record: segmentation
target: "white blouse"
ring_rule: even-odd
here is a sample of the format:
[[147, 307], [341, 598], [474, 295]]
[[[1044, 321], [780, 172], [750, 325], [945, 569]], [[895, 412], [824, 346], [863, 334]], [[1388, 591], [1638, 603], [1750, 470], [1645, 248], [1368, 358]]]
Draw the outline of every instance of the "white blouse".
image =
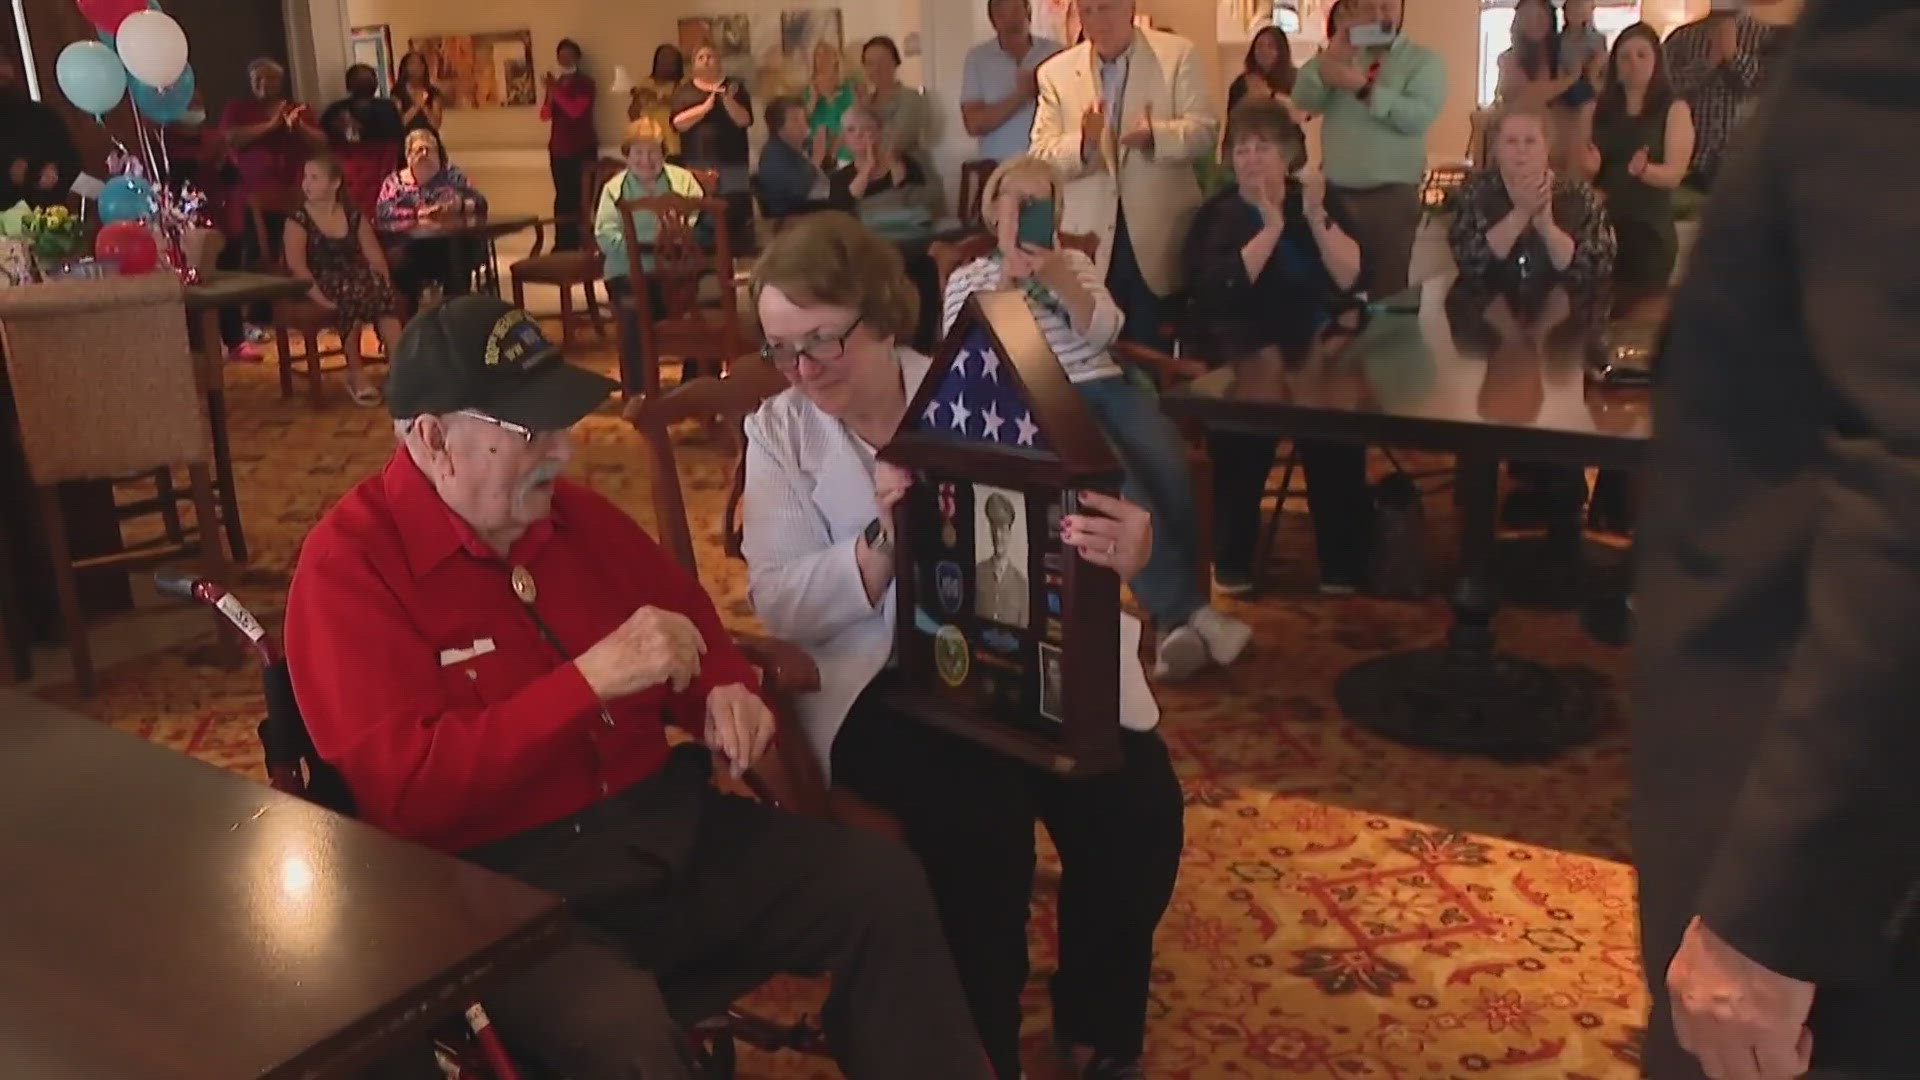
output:
[[[884, 667], [891, 654], [895, 627], [895, 591], [890, 584], [877, 604], [869, 602], [855, 556], [857, 540], [877, 514], [872, 453], [845, 425], [821, 411], [796, 387], [765, 401], [746, 421], [746, 475], [742, 510], [743, 550], [749, 569], [749, 597], [769, 632], [806, 650], [819, 668], [822, 688], [795, 701], [798, 716], [823, 769], [829, 769], [832, 741], [855, 700]], [[1121, 615], [1121, 725], [1138, 732], [1154, 729], [1160, 716], [1139, 658], [1141, 627], [1136, 618]], [[910, 349], [897, 350], [907, 396], [911, 399], [931, 367], [931, 359]]]

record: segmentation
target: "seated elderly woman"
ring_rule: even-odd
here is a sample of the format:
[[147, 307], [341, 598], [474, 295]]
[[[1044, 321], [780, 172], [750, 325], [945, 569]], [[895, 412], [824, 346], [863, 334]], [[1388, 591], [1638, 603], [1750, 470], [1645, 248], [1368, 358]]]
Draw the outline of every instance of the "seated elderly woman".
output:
[[[619, 322], [620, 357], [624, 386], [644, 386], [639, 315], [629, 251], [619, 203], [649, 196], [668, 195], [697, 199], [705, 195], [699, 181], [688, 169], [665, 162], [666, 127], [650, 116], [631, 123], [621, 147], [628, 167], [603, 185], [593, 218], [594, 239], [604, 261], [604, 276]], [[646, 209], [633, 214], [632, 225], [635, 241], [644, 247], [654, 243], [660, 229], [657, 214]], [[657, 319], [661, 312], [662, 298], [657, 280], [646, 278], [649, 309]], [[653, 252], [644, 250], [639, 254], [641, 273], [650, 273], [654, 264]]]
[[832, 201], [843, 207], [873, 208], [916, 205], [925, 198], [927, 181], [921, 166], [911, 158], [901, 153], [883, 136], [881, 123], [871, 106], [855, 103], [841, 116], [841, 139], [853, 158], [830, 174]]
[[[1305, 137], [1290, 108], [1274, 100], [1257, 98], [1240, 103], [1229, 116], [1224, 142], [1236, 182], [1203, 205], [1189, 231], [1183, 255], [1199, 336], [1196, 346], [1211, 362], [1234, 364], [1300, 365], [1338, 307], [1350, 303], [1361, 272], [1360, 246], [1327, 214], [1323, 179], [1298, 174], [1306, 158]], [[1366, 484], [1366, 447], [1296, 440], [1295, 446], [1306, 481], [1323, 591], [1337, 596], [1358, 590], [1367, 578], [1373, 530], [1373, 506]], [[1215, 581], [1222, 592], [1234, 596], [1251, 591], [1262, 501], [1279, 440], [1257, 435], [1212, 433]]]
[[769, 133], [760, 155], [759, 168], [754, 181], [763, 214], [770, 220], [828, 207], [832, 193], [831, 181], [822, 164], [827, 160], [830, 138], [809, 133], [806, 109], [797, 97], [781, 96], [769, 102], [765, 112]]
[[[968, 297], [979, 291], [1018, 289], [1075, 389], [1091, 410], [1127, 471], [1129, 496], [1151, 511], [1156, 543], [1147, 567], [1129, 583], [1136, 597], [1154, 621], [1159, 635], [1155, 676], [1164, 679], [1188, 678], [1210, 663], [1232, 664], [1250, 641], [1251, 629], [1210, 606], [1206, 577], [1196, 568], [1200, 546], [1198, 513], [1183, 441], [1152, 395], [1134, 383], [1108, 350], [1120, 333], [1125, 318], [1086, 254], [1057, 244], [1061, 180], [1050, 164], [1025, 154], [1001, 164], [982, 187], [982, 220], [998, 237], [997, 250], [955, 270], [948, 279], [943, 306], [942, 330], [950, 329]], [[1040, 222], [1032, 234], [1023, 236], [1024, 221]]]
[[408, 133], [404, 146], [406, 164], [383, 181], [377, 199], [375, 219], [378, 230], [398, 243], [391, 257], [395, 286], [416, 305], [429, 284], [437, 283], [448, 297], [464, 295], [470, 291], [472, 271], [479, 265], [480, 255], [474, 245], [452, 236], [406, 236], [417, 228], [486, 212], [487, 202], [456, 165], [449, 163], [437, 132], [421, 127]]
[[1492, 168], [1477, 172], [1462, 184], [1455, 197], [1458, 212], [1448, 234], [1451, 251], [1462, 274], [1494, 284], [1556, 281], [1570, 287], [1602, 282], [1611, 276], [1616, 248], [1615, 236], [1599, 196], [1589, 184], [1575, 176], [1556, 174], [1549, 166], [1551, 128], [1545, 115], [1537, 108], [1513, 107], [1501, 110], [1490, 124]]
[[[776, 972], [831, 973], [832, 993], [822, 1015], [847, 1076], [981, 1080], [987, 1073], [923, 875], [907, 851], [879, 837], [724, 794], [710, 783], [714, 755], [737, 776], [761, 757], [774, 732], [752, 665], [739, 653], [702, 588], [610, 500], [561, 477], [573, 451], [570, 431], [616, 384], [566, 362], [530, 316], [490, 297], [460, 297], [415, 318], [395, 349], [386, 394], [399, 442], [385, 469], [355, 486], [307, 535], [293, 579], [285, 625], [289, 669], [317, 754], [342, 774], [362, 817], [373, 825], [564, 896], [576, 925], [552, 955], [487, 996], [502, 1036], [548, 1073], [578, 1080], [689, 1079], [676, 1026], [707, 1018]], [[692, 726], [706, 743], [669, 748], [666, 723]]]
[[[1019, 1077], [1020, 996], [1028, 973], [1026, 926], [1035, 862], [1035, 820], [1044, 821], [1061, 857], [1058, 972], [1052, 982], [1056, 1039], [1076, 1057], [1076, 1076], [1139, 1078], [1156, 925], [1170, 899], [1182, 846], [1182, 798], [1165, 746], [1153, 730], [1159, 716], [1138, 661], [1138, 623], [1123, 616], [1120, 707], [1124, 764], [1097, 778], [1065, 778], [1030, 767], [896, 713], [885, 702], [894, 624], [893, 511], [911, 484], [906, 473], [876, 462], [930, 368], [931, 360], [898, 344], [915, 327], [917, 298], [895, 249], [844, 212], [824, 212], [799, 219], [773, 242], [754, 269], [753, 290], [770, 360], [793, 384], [749, 418], [743, 521], [752, 603], [769, 630], [808, 649], [821, 671], [821, 689], [795, 702], [811, 743], [835, 782], [896, 815], [928, 874], [971, 1009], [999, 1080]], [[1129, 576], [1144, 565], [1151, 542], [1146, 512], [1120, 499], [1085, 491], [1082, 512], [1062, 519], [1062, 540], [1090, 562]]]

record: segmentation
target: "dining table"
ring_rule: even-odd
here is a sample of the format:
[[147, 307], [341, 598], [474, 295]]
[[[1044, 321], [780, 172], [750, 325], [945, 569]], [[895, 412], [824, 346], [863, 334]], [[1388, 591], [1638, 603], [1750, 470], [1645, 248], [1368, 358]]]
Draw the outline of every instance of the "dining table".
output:
[[1353, 326], [1333, 326], [1303, 355], [1286, 358], [1270, 353], [1217, 368], [1161, 396], [1166, 413], [1221, 432], [1451, 453], [1460, 518], [1458, 570], [1449, 596], [1451, 622], [1442, 642], [1372, 657], [1351, 666], [1337, 679], [1336, 698], [1349, 720], [1396, 741], [1512, 759], [1538, 758], [1587, 740], [1597, 728], [1598, 702], [1590, 682], [1499, 647], [1494, 624], [1500, 605], [1497, 532], [1499, 477], [1503, 462], [1635, 470], [1652, 435], [1650, 395], [1643, 381], [1602, 374], [1649, 363], [1665, 307], [1654, 298], [1564, 287], [1499, 288], [1448, 273], [1366, 306]]
[[497, 246], [499, 239], [534, 228], [546, 219], [531, 215], [482, 213], [448, 213], [418, 220], [400, 228], [384, 227], [378, 231], [380, 241], [391, 253], [417, 244], [437, 249], [446, 262], [440, 279], [450, 283], [464, 271], [474, 274], [473, 287], [480, 292], [496, 297], [500, 296], [502, 283]]
[[399, 1058], [430, 1058], [427, 1034], [561, 946], [567, 913], [561, 899], [92, 720], [58, 713], [0, 725], [0, 862], [8, 871], [0, 894], [0, 1076], [164, 1080], [356, 1077]]

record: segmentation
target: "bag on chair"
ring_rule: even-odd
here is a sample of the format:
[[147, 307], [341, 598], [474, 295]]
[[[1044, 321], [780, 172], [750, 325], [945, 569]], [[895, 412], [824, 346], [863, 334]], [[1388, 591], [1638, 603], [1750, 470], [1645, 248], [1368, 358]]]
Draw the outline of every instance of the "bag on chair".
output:
[[1418, 487], [1405, 472], [1395, 471], [1373, 484], [1374, 534], [1369, 571], [1371, 591], [1379, 597], [1417, 599], [1425, 596], [1427, 564], [1425, 546], [1426, 533], [1423, 501]]

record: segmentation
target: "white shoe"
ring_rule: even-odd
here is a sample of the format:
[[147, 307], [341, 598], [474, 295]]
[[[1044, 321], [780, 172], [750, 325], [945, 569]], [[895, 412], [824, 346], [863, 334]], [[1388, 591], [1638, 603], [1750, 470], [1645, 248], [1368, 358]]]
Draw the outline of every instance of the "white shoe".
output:
[[1153, 675], [1156, 680], [1177, 681], [1191, 677], [1207, 666], [1209, 659], [1208, 646], [1190, 623], [1158, 635]]
[[1188, 625], [1202, 640], [1208, 654], [1214, 663], [1224, 667], [1236, 661], [1250, 642], [1252, 635], [1250, 626], [1211, 607], [1205, 607], [1195, 612]]

